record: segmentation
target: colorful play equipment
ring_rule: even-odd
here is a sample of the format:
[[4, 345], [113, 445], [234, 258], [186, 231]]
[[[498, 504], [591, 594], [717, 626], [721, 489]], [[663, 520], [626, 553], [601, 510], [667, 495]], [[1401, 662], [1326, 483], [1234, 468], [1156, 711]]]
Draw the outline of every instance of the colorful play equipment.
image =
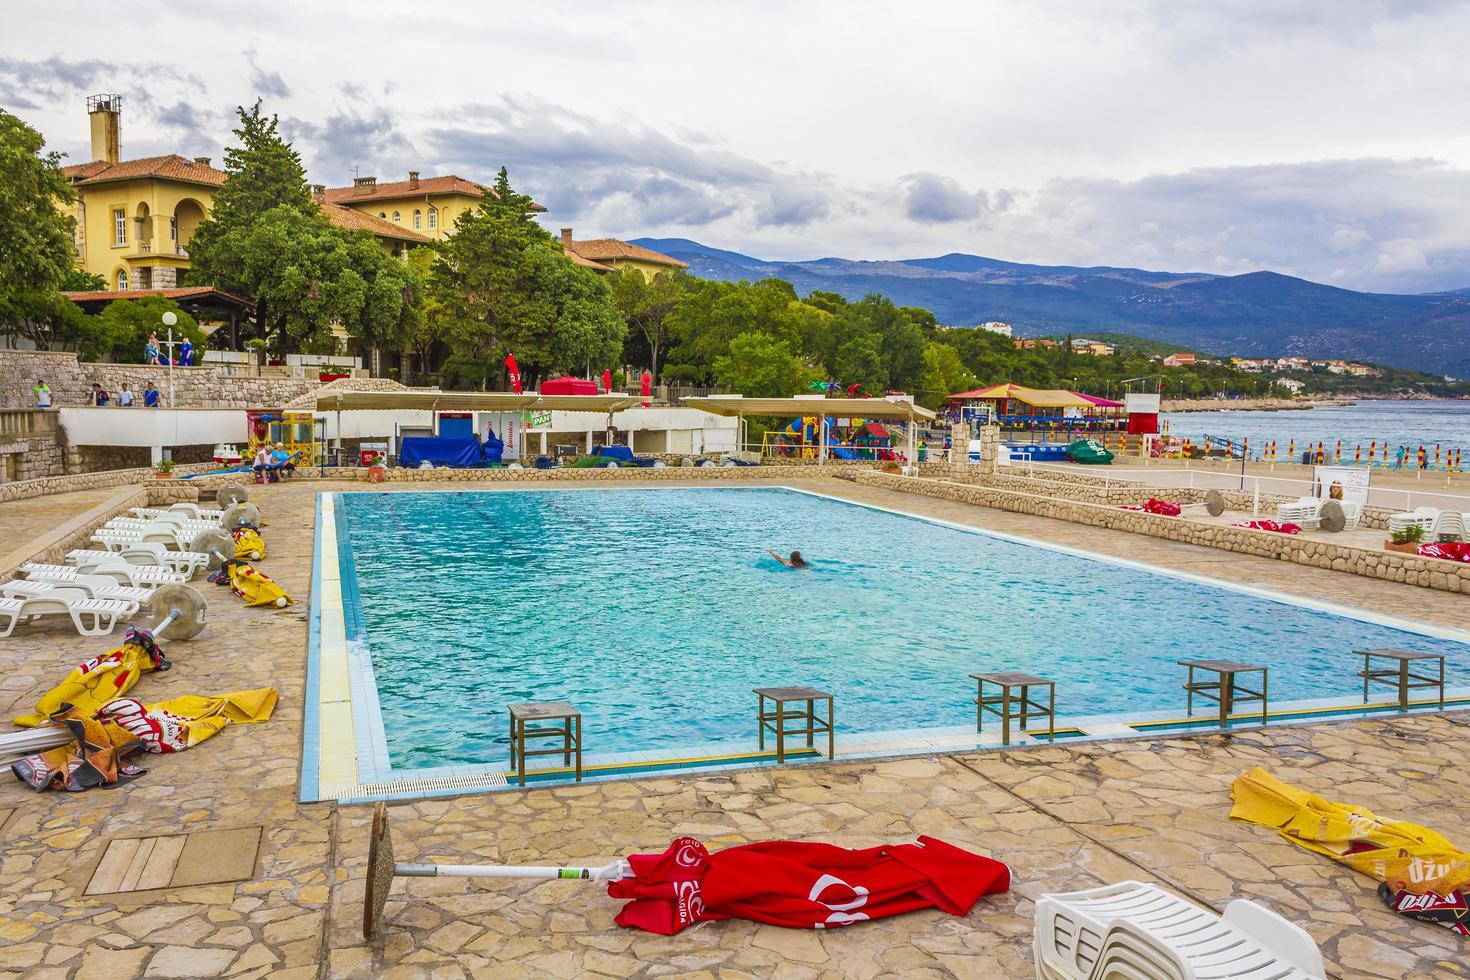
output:
[[247, 426], [249, 435], [248, 452], [245, 460], [246, 464], [262, 446], [272, 450], [279, 441], [298, 469], [318, 465], [319, 451], [315, 422], [310, 411], [285, 412], [247, 412]]
[[[825, 442], [828, 458], [850, 460], [906, 461], [903, 455], [893, 449], [893, 437], [889, 430], [877, 421], [854, 418], [846, 425], [838, 425], [838, 419], [825, 418]], [[762, 455], [766, 458], [787, 458], [818, 459], [823, 441], [818, 432], [818, 416], [806, 416], [793, 421], [783, 429], [768, 430], [763, 434]]]

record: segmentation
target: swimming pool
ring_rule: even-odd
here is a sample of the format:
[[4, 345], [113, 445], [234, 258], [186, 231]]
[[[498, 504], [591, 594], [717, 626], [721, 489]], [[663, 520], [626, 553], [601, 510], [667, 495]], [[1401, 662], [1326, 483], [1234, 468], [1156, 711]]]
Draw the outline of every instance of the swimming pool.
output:
[[[1360, 694], [1351, 650], [1398, 646], [1446, 653], [1452, 686], [1470, 671], [1470, 647], [1446, 635], [1417, 634], [1389, 624], [1153, 570], [781, 488], [593, 489], [506, 491], [343, 493], [336, 509], [347, 642], [359, 666], [353, 676], [358, 724], [378, 739], [394, 774], [507, 762], [506, 704], [518, 701], [569, 700], [583, 712], [588, 751], [692, 754], [717, 743], [754, 742], [755, 686], [813, 685], [835, 694], [839, 734], [974, 725], [974, 671], [1012, 669], [1055, 679], [1060, 716], [1183, 709], [1181, 658], [1229, 658], [1270, 664], [1272, 702]], [[815, 565], [811, 570], [787, 570], [764, 552], [800, 549]]]

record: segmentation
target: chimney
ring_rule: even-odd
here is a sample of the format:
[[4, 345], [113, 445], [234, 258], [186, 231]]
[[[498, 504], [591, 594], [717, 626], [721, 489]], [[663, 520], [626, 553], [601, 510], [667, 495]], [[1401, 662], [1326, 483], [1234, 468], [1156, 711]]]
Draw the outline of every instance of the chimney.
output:
[[354, 178], [354, 194], [365, 194], [370, 193], [375, 189], [376, 183], [376, 176], [363, 176]]
[[408, 183], [410, 189], [418, 189], [420, 182], [420, 172], [416, 170], [412, 170], [408, 172]]
[[211, 165], [212, 158], [208, 156], [197, 156], [192, 159], [196, 163], [207, 167]]
[[93, 160], [117, 163], [120, 159], [120, 130], [121, 96], [116, 94], [101, 94], [88, 97], [87, 104], [91, 127], [91, 151]]
[[562, 228], [560, 231], [562, 244], [564, 249], [569, 249], [572, 244], [572, 239], [573, 229], [569, 228]]
[[326, 203], [325, 192], [325, 184], [310, 184], [309, 187], [311, 196], [314, 202], [320, 205]]

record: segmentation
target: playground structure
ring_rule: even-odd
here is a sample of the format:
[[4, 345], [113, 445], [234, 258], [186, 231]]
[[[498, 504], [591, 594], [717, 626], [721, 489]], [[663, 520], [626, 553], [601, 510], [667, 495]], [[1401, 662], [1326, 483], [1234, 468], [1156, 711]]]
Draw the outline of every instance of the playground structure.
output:
[[311, 411], [259, 412], [247, 412], [248, 449], [244, 458], [247, 463], [261, 447], [273, 449], [278, 442], [292, 458], [298, 469], [318, 465], [321, 441], [317, 436], [318, 426]]
[[794, 420], [784, 428], [768, 430], [763, 434], [761, 455], [763, 459], [801, 459], [818, 460], [824, 444], [829, 458], [844, 460], [869, 460], [907, 462], [907, 458], [892, 448], [893, 437], [886, 427], [875, 420], [824, 417], [820, 419], [825, 429], [825, 441], [818, 431], [818, 416], [804, 416]]

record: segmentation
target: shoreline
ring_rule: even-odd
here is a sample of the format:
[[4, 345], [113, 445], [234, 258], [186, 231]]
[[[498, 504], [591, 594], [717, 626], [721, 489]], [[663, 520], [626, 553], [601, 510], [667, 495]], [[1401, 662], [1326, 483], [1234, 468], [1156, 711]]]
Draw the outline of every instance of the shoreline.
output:
[[1265, 412], [1306, 410], [1318, 407], [1345, 407], [1357, 405], [1356, 399], [1346, 398], [1286, 399], [1266, 398], [1224, 400], [1220, 399], [1185, 399], [1161, 401], [1160, 409], [1161, 413], [1209, 412], [1218, 411], [1261, 411]]

